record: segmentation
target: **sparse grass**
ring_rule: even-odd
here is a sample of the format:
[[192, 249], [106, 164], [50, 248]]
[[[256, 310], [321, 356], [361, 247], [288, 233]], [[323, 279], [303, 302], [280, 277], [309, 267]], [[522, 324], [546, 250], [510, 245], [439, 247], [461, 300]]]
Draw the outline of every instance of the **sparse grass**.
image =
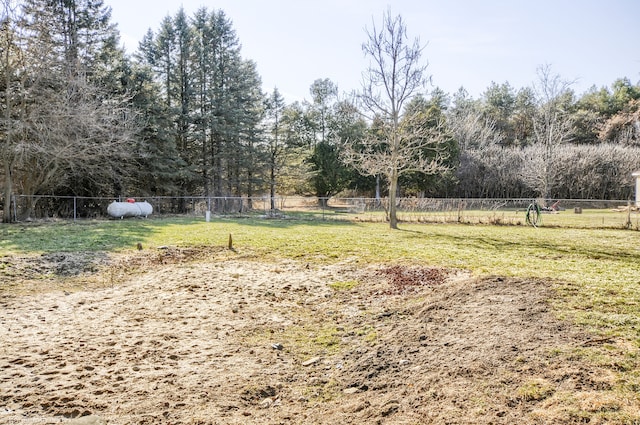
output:
[[555, 391], [554, 387], [550, 383], [543, 379], [534, 379], [525, 383], [517, 389], [517, 394], [519, 399], [526, 401], [540, 401], [545, 399], [551, 396]]
[[310, 404], [320, 404], [328, 402], [341, 396], [340, 385], [337, 381], [333, 380], [316, 379], [308, 386], [304, 392], [304, 395]]
[[347, 281], [341, 281], [333, 282], [329, 284], [330, 285], [328, 286], [337, 291], [347, 291], [352, 289], [359, 285], [359, 282], [356, 280], [349, 280]]
[[363, 340], [368, 343], [372, 345], [379, 340], [378, 339], [378, 335], [376, 330], [374, 329], [369, 329], [367, 333], [363, 334]]
[[340, 349], [341, 340], [339, 331], [334, 323], [329, 322], [323, 325], [311, 326], [296, 325], [290, 326], [283, 329], [274, 336], [270, 335], [258, 336], [257, 340], [263, 344], [275, 338], [286, 342], [284, 349], [296, 357], [301, 362], [307, 360], [311, 357], [336, 354]]

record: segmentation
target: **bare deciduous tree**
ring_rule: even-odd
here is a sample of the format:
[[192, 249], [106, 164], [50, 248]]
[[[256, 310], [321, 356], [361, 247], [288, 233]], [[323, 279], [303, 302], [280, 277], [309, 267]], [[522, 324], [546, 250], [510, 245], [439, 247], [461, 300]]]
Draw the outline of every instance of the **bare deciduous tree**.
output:
[[[105, 97], [94, 87], [89, 84], [82, 77], [66, 80], [64, 87], [53, 90], [46, 90], [46, 81], [31, 87], [28, 94], [29, 103], [22, 112], [22, 129], [15, 143], [16, 154], [12, 171], [14, 186], [27, 196], [58, 187], [65, 178], [79, 170], [97, 182], [110, 182], [118, 178], [112, 174], [118, 168], [113, 166], [123, 160], [125, 155], [136, 154], [133, 150], [128, 148], [132, 145], [136, 116], [128, 109], [126, 97]], [[29, 216], [34, 205], [29, 204], [22, 215]]]
[[605, 141], [610, 141], [619, 144], [629, 146], [636, 145], [640, 145], [640, 99], [629, 101], [623, 110], [614, 115], [603, 123], [600, 127], [599, 135], [599, 139]]
[[[130, 95], [110, 89], [94, 79], [98, 65], [89, 58], [84, 64], [76, 54], [83, 49], [90, 49], [94, 56], [107, 52], [110, 38], [104, 39], [97, 35], [112, 35], [110, 27], [105, 28], [105, 33], [89, 28], [97, 38], [90, 43], [73, 39], [52, 36], [56, 24], [69, 24], [62, 13], [54, 23], [49, 15], [37, 15], [41, 12], [54, 12], [36, 7], [36, 2], [22, 2], [22, 8], [18, 8], [12, 0], [2, 0], [1, 30], [0, 97], [2, 101], [0, 123], [0, 152], [3, 162], [2, 172], [4, 183], [4, 221], [11, 221], [10, 197], [16, 192], [26, 195], [33, 195], [64, 189], [76, 190], [75, 179], [79, 176], [94, 187], [108, 186], [121, 179], [124, 160], [137, 159], [143, 155], [134, 139], [137, 118], [130, 107]], [[86, 4], [83, 11], [77, 3], [69, 3], [70, 9], [54, 11], [68, 14], [87, 13], [99, 4]], [[33, 208], [34, 197], [30, 197], [22, 216], [29, 217]], [[68, 43], [79, 43], [75, 48]]]
[[567, 107], [572, 103], [573, 93], [570, 89], [572, 82], [564, 80], [558, 75], [552, 75], [550, 65], [538, 67], [538, 81], [535, 85], [534, 89], [536, 93], [538, 102], [536, 115], [533, 124], [535, 144], [539, 146], [538, 152], [525, 158], [523, 173], [523, 179], [527, 185], [537, 192], [541, 197], [550, 198], [559, 171], [558, 167], [562, 164], [558, 162], [557, 149], [563, 144], [570, 141], [574, 131], [573, 124], [574, 119]]
[[482, 149], [488, 146], [495, 145], [500, 145], [504, 136], [497, 127], [495, 120], [493, 118], [483, 116], [482, 112], [470, 107], [465, 107], [457, 110], [447, 115], [447, 125], [451, 130], [453, 136], [458, 143], [458, 147], [462, 150]]
[[0, 14], [0, 50], [1, 54], [0, 73], [2, 81], [0, 83], [0, 97], [2, 101], [0, 105], [2, 112], [0, 119], [0, 155], [2, 159], [2, 171], [4, 175], [3, 184], [4, 188], [3, 193], [4, 197], [3, 206], [3, 222], [11, 222], [11, 198], [13, 190], [13, 183], [12, 172], [17, 155], [15, 143], [17, 138], [16, 133], [20, 131], [20, 126], [18, 116], [19, 95], [24, 78], [20, 76], [19, 68], [23, 65], [23, 56], [18, 46], [16, 21], [18, 5], [12, 0], [2, 0]]
[[371, 60], [370, 66], [363, 75], [362, 90], [357, 97], [362, 108], [370, 123], [376, 121], [379, 132], [372, 133], [363, 140], [346, 147], [344, 160], [365, 174], [386, 177], [389, 185], [389, 220], [391, 229], [397, 229], [396, 199], [399, 175], [410, 172], [422, 172], [428, 174], [434, 174], [448, 169], [442, 162], [447, 157], [442, 147], [444, 125], [430, 126], [420, 120], [420, 115], [406, 116], [404, 106], [427, 82], [426, 66], [420, 62], [423, 49], [418, 38], [408, 44], [407, 28], [401, 16], [392, 17], [389, 10], [383, 16], [382, 28], [378, 28], [374, 22], [372, 30], [367, 30], [368, 39], [363, 45], [363, 51]]

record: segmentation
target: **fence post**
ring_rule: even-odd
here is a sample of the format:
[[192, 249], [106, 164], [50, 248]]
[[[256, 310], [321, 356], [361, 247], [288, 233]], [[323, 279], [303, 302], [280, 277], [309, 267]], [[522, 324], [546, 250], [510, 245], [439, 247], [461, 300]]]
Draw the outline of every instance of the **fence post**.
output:
[[73, 220], [75, 224], [77, 217], [77, 198], [78, 197], [74, 196], [73, 201]]

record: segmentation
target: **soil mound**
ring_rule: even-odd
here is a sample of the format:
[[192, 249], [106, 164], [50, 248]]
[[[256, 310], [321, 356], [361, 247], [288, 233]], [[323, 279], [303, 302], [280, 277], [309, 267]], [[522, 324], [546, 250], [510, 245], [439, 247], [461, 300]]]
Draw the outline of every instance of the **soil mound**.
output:
[[561, 395], [578, 393], [594, 397], [610, 388], [611, 375], [583, 364], [570, 356], [571, 349], [589, 339], [550, 314], [547, 299], [552, 295], [546, 282], [496, 277], [476, 280], [458, 271], [416, 267], [363, 266], [354, 261], [319, 267], [290, 262], [271, 264], [249, 261], [199, 261], [182, 263], [162, 260], [144, 274], [133, 276], [113, 287], [73, 292], [53, 292], [0, 298], [0, 424], [23, 423], [52, 424], [85, 416], [111, 424], [176, 424], [383, 423], [488, 424], [581, 423]]

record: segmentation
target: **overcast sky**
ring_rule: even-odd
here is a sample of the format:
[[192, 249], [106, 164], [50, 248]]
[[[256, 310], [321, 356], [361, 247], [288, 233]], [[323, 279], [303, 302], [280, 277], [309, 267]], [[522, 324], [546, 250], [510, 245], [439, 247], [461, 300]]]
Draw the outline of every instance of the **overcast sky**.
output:
[[425, 48], [423, 58], [428, 64], [433, 84], [452, 94], [462, 86], [474, 97], [479, 97], [492, 82], [501, 83], [508, 82], [516, 89], [531, 85], [536, 79], [536, 68], [549, 63], [553, 72], [568, 80], [575, 80], [573, 88], [579, 95], [593, 86], [610, 86], [617, 78], [626, 77], [634, 83], [640, 82], [640, 0], [283, 0], [182, 0], [104, 0], [112, 9], [112, 20], [118, 24], [124, 46], [131, 52], [137, 49], [138, 43], [149, 28], [156, 31], [165, 15], [174, 16], [181, 6], [190, 18], [199, 7], [224, 11], [231, 20], [242, 45], [242, 57], [255, 61], [266, 93], [278, 88], [288, 102], [309, 98], [309, 87], [317, 78], [330, 78], [344, 93], [359, 88], [368, 62], [360, 49], [366, 38], [365, 29], [381, 21], [383, 12], [389, 8], [393, 16], [400, 14], [406, 22], [410, 39], [418, 37]]

